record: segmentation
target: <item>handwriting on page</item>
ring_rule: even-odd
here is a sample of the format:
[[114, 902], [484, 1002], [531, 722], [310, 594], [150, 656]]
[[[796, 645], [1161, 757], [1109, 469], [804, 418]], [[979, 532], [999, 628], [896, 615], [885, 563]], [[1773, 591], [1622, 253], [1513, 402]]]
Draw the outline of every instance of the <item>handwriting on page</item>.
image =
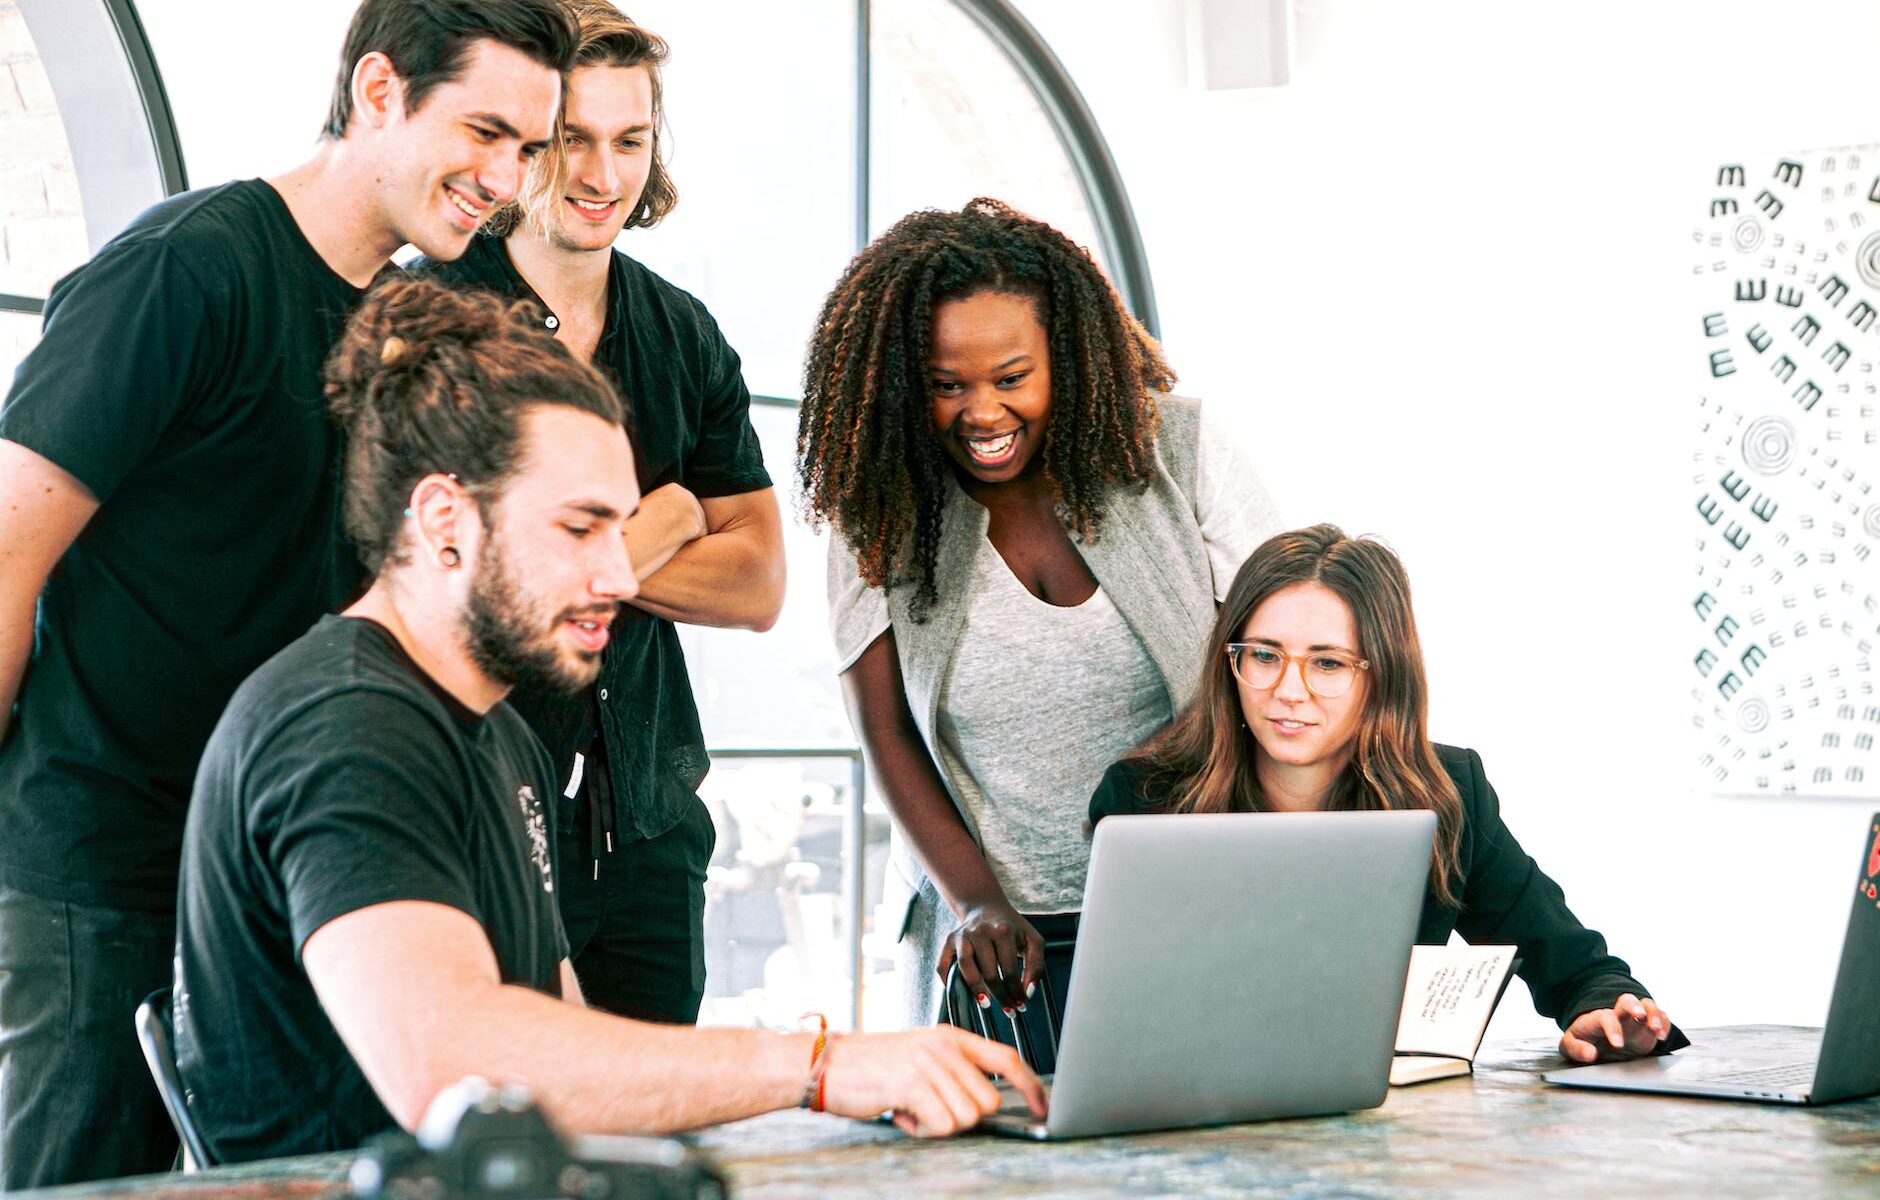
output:
[[1514, 946], [1477, 946], [1456, 944], [1437, 946], [1415, 946], [1412, 951], [1396, 1045], [1397, 1054], [1440, 1055], [1471, 1060], [1517, 959]]
[[1422, 1004], [1422, 1019], [1433, 1022], [1465, 1012], [1475, 1015], [1483, 1004], [1491, 1002], [1501, 980], [1503, 956], [1498, 954], [1490, 959], [1476, 959], [1464, 963], [1443, 965], [1429, 978]]

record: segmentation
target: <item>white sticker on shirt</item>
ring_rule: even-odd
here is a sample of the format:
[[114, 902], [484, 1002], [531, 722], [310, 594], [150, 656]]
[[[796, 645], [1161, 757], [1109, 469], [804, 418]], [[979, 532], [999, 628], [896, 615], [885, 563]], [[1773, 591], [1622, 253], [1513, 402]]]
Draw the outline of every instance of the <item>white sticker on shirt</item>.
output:
[[545, 892], [553, 894], [552, 871], [547, 836], [545, 815], [541, 804], [530, 785], [523, 785], [518, 789], [517, 800], [531, 844], [530, 859], [540, 871]]
[[570, 779], [564, 791], [564, 796], [571, 799], [576, 796], [584, 776], [585, 759], [581, 753], [577, 752], [574, 755], [574, 760]]

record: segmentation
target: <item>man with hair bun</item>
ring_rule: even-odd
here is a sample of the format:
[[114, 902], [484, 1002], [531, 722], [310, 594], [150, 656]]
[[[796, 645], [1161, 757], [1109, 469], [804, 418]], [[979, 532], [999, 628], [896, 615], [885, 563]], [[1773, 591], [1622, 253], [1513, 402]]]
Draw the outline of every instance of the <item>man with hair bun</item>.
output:
[[584, 1008], [555, 905], [563, 879], [549, 848], [550, 808], [560, 797], [554, 764], [504, 697], [515, 686], [574, 693], [593, 685], [621, 604], [639, 594], [624, 527], [641, 502], [617, 397], [599, 374], [534, 324], [533, 310], [417, 280], [393, 280], [373, 291], [341, 337], [328, 373], [331, 410], [347, 431], [345, 524], [375, 580], [358, 603], [321, 621], [244, 682], [208, 743], [190, 809], [182, 877], [175, 1007], [178, 1064], [197, 1123], [218, 1162], [346, 1149], [395, 1123], [412, 1130], [438, 1092], [467, 1075], [524, 1086], [565, 1133], [669, 1132], [800, 1104], [864, 1119], [891, 1110], [907, 1132], [932, 1136], [970, 1127], [999, 1104], [988, 1073], [1004, 1075], [1042, 1112], [1042, 1088], [1011, 1049], [949, 1027], [841, 1037], [649, 1024]]
[[560, 902], [583, 989], [594, 1006], [638, 1018], [691, 1024], [704, 994], [703, 891], [715, 839], [711, 818], [695, 792], [710, 765], [675, 623], [765, 630], [776, 621], [784, 595], [782, 519], [748, 414], [750, 400], [735, 355], [702, 303], [613, 247], [623, 230], [656, 225], [678, 200], [662, 149], [664, 41], [603, 0], [570, 0], [582, 37], [567, 89], [560, 140], [533, 164], [519, 203], [497, 215], [460, 259], [416, 266], [437, 279], [536, 301], [546, 329], [617, 382], [630, 412], [643, 505], [625, 530], [643, 588], [616, 625], [596, 687], [571, 698], [523, 687], [512, 700], [551, 751], [562, 786], [575, 790], [574, 817], [559, 831], [562, 857], [571, 864]]
[[147, 211], [51, 292], [42, 340], [20, 367], [0, 418], [0, 825], [0, 1188], [45, 1186], [168, 1168], [177, 1144], [132, 1033], [136, 1004], [170, 979], [178, 864], [186, 804], [201, 749], [235, 686], [270, 655], [358, 593], [359, 566], [338, 532], [337, 440], [320, 403], [319, 370], [342, 322], [394, 250], [409, 241], [437, 259], [460, 255], [484, 215], [517, 194], [527, 160], [551, 138], [575, 31], [559, 0], [363, 0], [347, 37], [322, 143], [308, 162], [271, 180], [249, 179], [173, 197]]

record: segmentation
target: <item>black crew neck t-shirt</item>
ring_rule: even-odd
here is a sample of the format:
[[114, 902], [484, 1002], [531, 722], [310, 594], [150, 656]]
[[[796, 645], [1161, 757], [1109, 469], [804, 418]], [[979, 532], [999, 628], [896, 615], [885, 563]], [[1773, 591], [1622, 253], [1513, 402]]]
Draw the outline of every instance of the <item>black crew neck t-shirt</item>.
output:
[[[772, 486], [749, 415], [750, 400], [738, 358], [701, 302], [617, 249], [611, 253], [607, 315], [593, 361], [618, 386], [626, 407], [641, 492], [676, 482], [701, 499], [743, 494]], [[597, 725], [605, 764], [604, 785], [614, 798], [613, 823], [628, 837], [651, 838], [671, 830], [686, 814], [710, 765], [683, 652], [674, 623], [627, 604], [613, 627], [596, 687], [573, 699], [539, 689], [519, 689], [510, 700], [545, 743], [565, 784], [571, 778], [575, 753], [591, 754]], [[550, 332], [560, 321], [515, 269], [502, 238], [480, 235], [462, 258], [446, 264], [420, 258], [411, 269], [455, 285], [477, 287], [536, 303]]]
[[230, 695], [251, 671], [355, 593], [364, 573], [342, 532], [337, 481], [341, 438], [326, 416], [321, 383], [323, 360], [362, 293], [326, 266], [271, 185], [254, 179], [177, 196], [158, 204], [53, 289], [46, 308], [43, 339], [20, 366], [0, 417], [0, 435], [55, 463], [81, 481], [102, 506], [56, 565], [39, 600], [34, 652], [0, 759], [0, 884], [65, 901], [162, 910], [173, 908], [184, 813], [199, 754]]
[[503, 982], [560, 995], [559, 965], [568, 953], [553, 893], [551, 812], [554, 773], [544, 751], [518, 715], [502, 702], [479, 719], [426, 676], [384, 628], [368, 620], [330, 615], [262, 667], [239, 689], [205, 750], [188, 817], [180, 893], [175, 1018], [178, 1065], [194, 1117], [219, 1162], [352, 1148], [395, 1123], [335, 1032], [303, 970], [300, 953], [311, 934], [338, 917], [384, 902], [415, 900], [448, 905], [478, 920], [488, 935]]

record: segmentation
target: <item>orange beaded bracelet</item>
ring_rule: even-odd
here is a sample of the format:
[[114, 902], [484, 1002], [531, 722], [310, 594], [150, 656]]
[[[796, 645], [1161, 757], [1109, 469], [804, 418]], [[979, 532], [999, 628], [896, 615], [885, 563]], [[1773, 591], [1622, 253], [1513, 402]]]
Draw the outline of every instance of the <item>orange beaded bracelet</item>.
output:
[[834, 1039], [829, 1036], [826, 1016], [820, 1013], [807, 1013], [803, 1019], [815, 1018], [818, 1023], [817, 1036], [813, 1047], [809, 1073], [799, 1106], [817, 1112], [824, 1112], [825, 1086], [828, 1055]]

